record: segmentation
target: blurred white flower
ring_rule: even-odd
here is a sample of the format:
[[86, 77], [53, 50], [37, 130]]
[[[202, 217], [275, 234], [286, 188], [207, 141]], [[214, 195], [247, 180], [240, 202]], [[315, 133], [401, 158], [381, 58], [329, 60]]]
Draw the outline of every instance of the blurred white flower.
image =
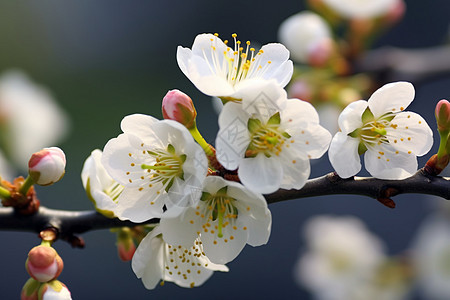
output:
[[1, 146], [4, 153], [20, 168], [26, 169], [31, 154], [45, 147], [57, 144], [64, 136], [68, 131], [68, 117], [57, 105], [47, 89], [34, 83], [23, 73], [19, 71], [9, 71], [0, 76], [0, 130]]
[[358, 219], [354, 217], [341, 217], [319, 216], [312, 219], [305, 225], [304, 232], [306, 240], [306, 252], [302, 254], [295, 266], [294, 276], [298, 284], [304, 286], [314, 294], [317, 299], [330, 300], [344, 300], [351, 299], [350, 295], [354, 293], [357, 288], [371, 280], [380, 264], [385, 259], [383, 242], [368, 231], [364, 224]]
[[293, 71], [293, 63], [289, 59], [289, 52], [283, 44], [273, 43], [265, 45], [258, 51], [251, 47], [248, 40], [244, 46], [236, 39], [237, 35], [233, 33], [234, 44], [233, 48], [227, 45], [227, 41], [222, 41], [217, 35], [209, 34], [200, 34], [195, 39], [191, 49], [178, 46], [177, 53], [177, 59], [179, 67], [188, 78], [200, 91], [209, 96], [228, 97], [235, 97], [233, 95], [239, 87], [239, 84], [250, 79], [275, 79], [282, 88], [290, 81]]
[[291, 58], [297, 62], [308, 63], [313, 50], [317, 48], [318, 45], [331, 38], [330, 30], [328, 25], [322, 17], [310, 11], [304, 11], [288, 17], [280, 26], [278, 33], [279, 38], [281, 43], [285, 45], [290, 52]]
[[450, 220], [440, 215], [430, 215], [420, 226], [412, 247], [412, 257], [416, 269], [418, 286], [425, 299], [438, 300], [450, 299]]
[[387, 14], [396, 5], [399, 0], [321, 0], [339, 14], [346, 18], [371, 18], [376, 17]]

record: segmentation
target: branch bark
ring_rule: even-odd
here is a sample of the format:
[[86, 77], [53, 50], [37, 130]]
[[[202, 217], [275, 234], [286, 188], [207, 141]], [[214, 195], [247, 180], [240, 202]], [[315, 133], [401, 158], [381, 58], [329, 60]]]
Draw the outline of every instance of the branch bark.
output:
[[[399, 194], [408, 193], [430, 194], [450, 200], [450, 178], [446, 178], [429, 175], [421, 169], [412, 177], [402, 180], [384, 180], [373, 178], [356, 177], [347, 179], [343, 179], [334, 173], [308, 180], [303, 188], [299, 190], [281, 190], [265, 196], [268, 204], [294, 199], [327, 195], [344, 194], [362, 195], [378, 199], [389, 198]], [[140, 224], [108, 218], [94, 211], [67, 211], [50, 209], [45, 207], [41, 207], [35, 215], [27, 216], [18, 214], [11, 208], [0, 208], [0, 230], [14, 230], [39, 233], [43, 230], [50, 228], [56, 229], [59, 238], [70, 242], [72, 238], [87, 231], [120, 227], [131, 227], [144, 224], [157, 223], [159, 219], [153, 219]]]

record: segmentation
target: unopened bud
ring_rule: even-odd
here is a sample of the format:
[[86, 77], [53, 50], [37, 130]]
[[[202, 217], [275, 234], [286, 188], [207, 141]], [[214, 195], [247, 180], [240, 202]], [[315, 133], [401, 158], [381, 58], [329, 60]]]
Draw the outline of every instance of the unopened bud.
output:
[[310, 50], [316, 44], [325, 39], [330, 39], [331, 35], [329, 27], [323, 18], [313, 12], [305, 11], [287, 18], [281, 25], [279, 29], [278, 34], [281, 43], [285, 45], [290, 52], [291, 58], [296, 61], [302, 63], [309, 63]]
[[118, 254], [121, 260], [124, 261], [130, 261], [133, 257], [134, 254], [136, 250], [136, 248], [135, 244], [131, 235], [131, 230], [128, 228], [123, 228], [118, 231], [117, 236], [117, 244]]
[[46, 300], [72, 300], [71, 294], [67, 287], [61, 282], [57, 280], [54, 280], [47, 283], [42, 284], [42, 285], [39, 291], [39, 299]]
[[196, 125], [196, 116], [197, 114], [192, 100], [189, 96], [182, 92], [178, 90], [172, 90], [167, 93], [163, 99], [162, 104], [162, 112], [164, 119], [174, 120], [184, 125], [188, 129], [193, 129]]
[[447, 100], [443, 99], [437, 103], [435, 111], [435, 114], [439, 131], [446, 131], [450, 130], [450, 104]]
[[42, 150], [33, 154], [30, 159], [28, 164], [30, 176], [36, 184], [45, 186], [50, 185], [60, 180], [64, 176], [65, 172], [66, 159], [63, 151], [59, 148], [55, 147], [45, 148]]
[[31, 277], [40, 282], [47, 282], [56, 279], [60, 274], [63, 268], [63, 261], [54, 248], [45, 245], [37, 246], [30, 250], [26, 263], [26, 267], [27, 271]]

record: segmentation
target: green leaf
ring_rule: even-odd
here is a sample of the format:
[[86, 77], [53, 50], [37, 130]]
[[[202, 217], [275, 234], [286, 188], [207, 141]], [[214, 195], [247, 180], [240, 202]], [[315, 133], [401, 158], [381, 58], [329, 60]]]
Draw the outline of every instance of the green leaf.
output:
[[279, 125], [281, 121], [280, 117], [280, 113], [278, 112], [276, 113], [270, 117], [267, 123], [269, 125]]
[[261, 126], [261, 121], [258, 119], [252, 119], [251, 117], [248, 121], [247, 127], [250, 133], [253, 133], [257, 131]]
[[373, 114], [370, 110], [368, 106], [363, 113], [362, 116], [362, 121], [364, 124], [368, 122], [373, 121], [375, 119]]
[[186, 154], [185, 154], [183, 154], [179, 156], [183, 164], [186, 160], [187, 156]]

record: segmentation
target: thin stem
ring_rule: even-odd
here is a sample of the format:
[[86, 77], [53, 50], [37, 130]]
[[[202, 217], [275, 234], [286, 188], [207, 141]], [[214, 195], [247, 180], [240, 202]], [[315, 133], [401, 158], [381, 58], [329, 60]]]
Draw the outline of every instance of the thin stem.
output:
[[10, 197], [11, 195], [10, 191], [9, 190], [5, 188], [0, 186], [0, 198], [1, 198], [5, 199]]
[[445, 131], [439, 131], [440, 137], [440, 143], [439, 148], [437, 154], [438, 159], [442, 158], [443, 156], [447, 154], [447, 150], [446, 148], [448, 139], [449, 131], [447, 130], [443, 130]]
[[34, 183], [34, 181], [29, 174], [20, 188], [19, 192], [23, 195], [27, 195], [28, 190], [29, 190]]
[[203, 137], [198, 130], [196, 126], [195, 127], [189, 130], [194, 139], [196, 140], [198, 144], [202, 147], [205, 152], [207, 156], [213, 156], [214, 154], [214, 153], [211, 148], [211, 145], [207, 143], [205, 139]]

